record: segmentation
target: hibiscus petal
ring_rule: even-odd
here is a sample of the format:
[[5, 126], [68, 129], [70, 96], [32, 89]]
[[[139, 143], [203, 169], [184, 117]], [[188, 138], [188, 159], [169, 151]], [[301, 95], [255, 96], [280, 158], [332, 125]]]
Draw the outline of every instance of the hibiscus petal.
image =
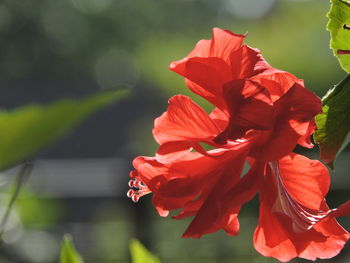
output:
[[239, 211], [241, 204], [239, 203], [228, 206], [227, 205], [223, 198], [228, 191], [235, 187], [239, 180], [250, 145], [247, 143], [243, 143], [230, 150], [233, 152], [229, 162], [225, 164], [221, 163], [222, 169], [215, 175], [218, 177], [210, 193], [193, 220], [183, 235], [183, 237], [187, 238], [189, 237], [198, 238], [205, 234], [211, 233], [221, 229], [225, 229], [232, 235], [237, 234], [236, 229], [238, 225], [234, 224], [234, 228], [230, 233], [228, 225], [233, 222], [236, 222], [234, 218]]
[[[199, 41], [198, 41], [193, 50], [189, 53], [185, 59], [193, 57], [209, 57], [210, 55], [211, 40], [201, 40]], [[172, 63], [174, 67], [176, 63], [177, 64], [178, 64], [182, 62], [182, 60], [173, 62]], [[170, 67], [172, 67], [171, 65]]]
[[[258, 74], [262, 72], [268, 68], [271, 68], [265, 61], [260, 52], [260, 50], [252, 48], [246, 45], [244, 45], [237, 50], [231, 53], [230, 57], [230, 61], [232, 72], [232, 79], [241, 79], [245, 78], [246, 79]], [[261, 65], [265, 62], [265, 66]]]
[[350, 215], [350, 200], [348, 200], [348, 201], [339, 206], [338, 208], [334, 209], [333, 210], [330, 215], [333, 217], [341, 217], [345, 216]]
[[[289, 217], [285, 214], [273, 212], [273, 202], [276, 193], [270, 184], [270, 188], [265, 190], [261, 195], [261, 200], [259, 222], [254, 234], [254, 245], [257, 251], [263, 255], [269, 257], [273, 257], [281, 261], [285, 262], [297, 257], [301, 257], [314, 260], [321, 255], [328, 256], [332, 254], [339, 253], [339, 249], [344, 245], [344, 236], [346, 232], [342, 232], [334, 225], [331, 226], [331, 232], [324, 231], [318, 226], [322, 224], [328, 224], [328, 219], [324, 219], [316, 225], [309, 229], [302, 232], [295, 232], [293, 226], [293, 219]], [[320, 254], [316, 249], [320, 248], [324, 247], [328, 252]], [[337, 242], [339, 246], [335, 246]]]
[[[280, 210], [276, 205], [281, 197], [280, 186], [278, 181], [274, 174], [268, 169], [261, 191], [261, 199], [259, 223], [254, 235], [254, 243], [256, 250], [265, 256], [274, 257], [281, 261], [288, 261], [295, 257], [301, 257], [312, 260], [319, 258], [329, 258], [334, 256], [341, 250], [349, 236], [347, 232], [341, 228], [334, 219], [330, 220], [327, 216], [329, 209], [324, 200], [324, 198], [318, 208], [315, 212], [324, 211], [323, 217], [318, 217], [320, 221], [301, 231], [299, 228], [296, 232], [294, 223], [305, 216], [302, 213], [298, 219], [296, 214], [288, 214], [288, 210]], [[292, 168], [288, 160], [287, 167]], [[281, 175], [288, 170], [281, 170]], [[296, 200], [292, 199], [292, 202], [297, 205]], [[308, 212], [300, 209], [300, 213]], [[306, 180], [300, 177], [300, 181]], [[301, 196], [297, 197], [300, 201]], [[301, 169], [305, 169], [304, 165]], [[323, 172], [321, 170], [321, 178]], [[290, 185], [294, 182], [290, 181]], [[287, 188], [292, 191], [294, 189]], [[297, 208], [294, 212], [298, 212]], [[289, 198], [292, 198], [290, 194]]]
[[[327, 238], [324, 240], [312, 240], [308, 245], [299, 255], [299, 257], [304, 258], [310, 260], [315, 260], [318, 258], [322, 259], [326, 259], [331, 258], [339, 254], [348, 240], [350, 236], [337, 222], [335, 219], [326, 218], [322, 221], [313, 227], [318, 231], [323, 234]], [[305, 237], [302, 237], [302, 241], [306, 239]]]
[[268, 92], [263, 87], [256, 83], [241, 79], [237, 79], [225, 84], [224, 87], [224, 94], [230, 118], [229, 123], [224, 131], [215, 138], [216, 143], [225, 143], [227, 139], [233, 139], [241, 138], [245, 133], [247, 131], [251, 129], [260, 130], [267, 130], [272, 128], [273, 122], [273, 107]]
[[224, 130], [227, 126], [229, 121], [229, 117], [227, 113], [223, 112], [223, 111], [216, 107], [210, 114], [210, 118], [214, 121], [216, 125], [219, 129], [220, 130]]
[[260, 149], [259, 157], [269, 161], [277, 160], [285, 156], [289, 153], [292, 152], [298, 142], [300, 142], [301, 138], [305, 138], [310, 132], [309, 125], [310, 127], [310, 121], [313, 121], [314, 116], [321, 112], [322, 108], [321, 101], [315, 94], [298, 84], [294, 84], [294, 86], [284, 95], [274, 103], [276, 123], [274, 129], [270, 135], [270, 139], [263, 149]]
[[180, 213], [172, 217], [174, 219], [180, 220], [191, 216], [195, 216], [198, 211], [205, 201], [207, 197], [208, 193], [207, 195], [208, 190], [206, 190], [210, 188], [209, 186], [208, 188], [203, 190], [203, 192], [197, 199], [193, 200], [190, 201], [186, 203], [180, 212]]
[[[260, 130], [269, 129], [272, 127], [273, 115], [273, 111], [272, 102], [268, 93], [262, 86], [253, 83], [249, 81], [245, 81], [242, 91], [241, 95], [243, 99], [241, 103], [237, 108], [237, 112], [234, 120], [233, 120], [235, 124], [244, 127], [248, 129], [255, 129]], [[230, 105], [231, 109], [234, 105]]]
[[290, 119], [297, 120], [301, 122], [307, 122], [311, 120], [316, 115], [322, 112], [322, 104], [320, 98], [318, 97], [312, 92], [305, 88], [301, 84], [295, 83], [288, 91], [288, 92], [281, 97], [275, 104], [276, 105], [277, 113], [280, 117], [287, 117]]
[[[300, 253], [299, 257], [311, 260], [315, 260], [318, 258], [324, 259], [331, 258], [337, 255], [343, 248], [346, 243], [350, 237], [349, 233], [342, 228], [334, 218], [330, 218], [328, 217], [323, 220], [314, 226], [313, 228], [327, 238], [323, 240], [312, 240], [305, 246]], [[325, 201], [323, 201], [321, 205], [322, 210], [327, 210], [329, 209]], [[302, 236], [298, 239], [305, 242], [306, 238]]]
[[261, 186], [260, 197], [260, 209], [258, 225], [254, 233], [254, 247], [258, 252], [267, 257], [273, 257], [283, 262], [285, 262], [297, 256], [297, 252], [295, 247], [289, 237], [288, 232], [280, 222], [278, 217], [272, 211], [276, 199], [278, 195], [277, 186], [271, 173], [267, 173]]
[[[185, 155], [168, 164], [159, 163], [154, 157], [139, 157], [134, 160], [133, 164], [137, 172], [134, 176], [144, 183], [153, 193], [153, 202], [155, 206], [160, 213], [164, 213], [164, 211], [173, 210], [185, 207], [187, 203], [194, 201], [201, 195], [206, 196], [211, 192], [217, 181], [221, 179], [223, 173], [232, 170], [231, 166], [232, 158], [243, 151], [247, 151], [248, 146], [248, 142], [232, 144], [232, 147], [227, 149], [218, 149], [209, 151], [210, 157], [201, 154], [196, 152], [189, 152]], [[230, 181], [239, 181], [239, 175], [234, 176], [231, 173]]]
[[153, 132], [154, 137], [159, 144], [163, 144], [168, 142], [181, 141], [196, 141], [196, 142], [209, 140], [215, 136], [219, 131], [215, 124], [206, 112], [196, 104], [188, 97], [180, 95], [176, 95], [169, 100], [169, 106], [167, 112], [155, 120], [155, 125]]
[[[318, 258], [324, 259], [336, 256], [342, 249], [349, 238], [349, 234], [337, 223], [335, 219], [331, 219], [327, 218], [323, 220], [308, 231], [299, 234], [291, 233], [282, 225], [281, 219], [272, 213], [268, 213], [268, 208], [266, 208], [266, 213], [259, 216], [265, 219], [259, 221], [259, 225], [254, 234], [254, 246], [258, 252], [267, 257], [273, 257], [283, 262], [288, 261], [296, 257], [299, 257], [311, 260], [315, 260]], [[274, 239], [273, 245], [269, 244]]]
[[161, 164], [154, 159], [156, 158], [138, 157], [137, 165], [133, 164], [138, 173], [138, 179], [147, 185], [147, 187], [153, 192], [153, 203], [160, 215], [164, 214], [164, 211], [174, 210], [183, 207], [188, 201], [192, 200], [201, 193], [203, 186], [201, 179], [206, 175], [200, 172], [197, 174], [191, 169], [190, 164], [193, 160], [194, 163], [199, 163], [208, 168], [204, 163], [199, 154], [189, 152], [186, 157], [190, 160], [184, 160], [184, 158], [180, 161], [175, 162], [171, 164]]
[[185, 155], [190, 151], [193, 144], [192, 142], [182, 141], [174, 141], [172, 142], [168, 142], [161, 145], [160, 146], [156, 154], [156, 160], [161, 163], [165, 164], [170, 163], [180, 158]]
[[275, 101], [277, 100], [289, 91], [290, 87], [291, 89], [296, 82], [302, 86], [303, 86], [303, 80], [297, 78], [292, 74], [288, 72], [282, 71], [271, 67], [263, 66], [265, 70], [261, 73], [254, 76], [249, 79], [256, 82], [257, 82], [268, 90], [271, 95], [272, 100]]
[[[223, 30], [219, 28], [213, 28], [212, 33], [212, 40], [202, 40], [198, 41], [194, 49], [188, 54], [186, 58], [199, 57], [216, 57], [220, 58], [224, 60], [229, 57], [230, 52], [237, 49], [241, 46], [244, 39], [246, 35], [235, 34], [228, 30]], [[180, 60], [171, 63], [175, 65], [180, 63], [184, 60]]]
[[217, 57], [221, 58], [226, 61], [229, 59], [230, 54], [241, 46], [245, 37], [245, 35], [235, 34], [228, 30], [223, 30], [219, 28], [214, 28], [212, 31], [212, 40], [210, 50], [210, 57]]
[[301, 136], [298, 140], [298, 144], [306, 148], [313, 148], [314, 146], [312, 142], [311, 141], [311, 135], [313, 134], [317, 127], [316, 128], [316, 124], [314, 120], [311, 120], [308, 124], [308, 126], [306, 132], [303, 133], [305, 134]]
[[297, 252], [295, 247], [292, 242], [288, 237], [288, 235], [284, 229], [279, 222], [277, 217], [272, 214], [269, 206], [261, 203], [260, 207], [259, 224], [254, 233], [254, 247], [258, 252], [266, 257], [273, 257], [283, 262], [288, 261], [297, 256]]
[[317, 210], [320, 209], [321, 204], [329, 189], [330, 185], [330, 179], [328, 169], [320, 162], [316, 160], [311, 160], [301, 155], [292, 153], [277, 162], [279, 162], [280, 174], [283, 182], [290, 196], [300, 204], [308, 208]]
[[[222, 197], [223, 209], [229, 209], [233, 204], [237, 204], [241, 205], [247, 202], [252, 199], [255, 195], [257, 191], [260, 184], [260, 178], [263, 172], [263, 163], [255, 163], [253, 159], [250, 163], [252, 167], [246, 175], [232, 188]], [[206, 189], [202, 192], [204, 193], [195, 200], [193, 200], [187, 203], [179, 214], [172, 217], [175, 219], [182, 219], [187, 217], [196, 215], [196, 214], [206, 200], [208, 196], [210, 190], [212, 186], [207, 185]]]
[[229, 66], [221, 59], [216, 57], [203, 58], [199, 57], [195, 57], [184, 60], [180, 63], [175, 64], [171, 64], [170, 69], [186, 78], [186, 83], [189, 88], [195, 93], [206, 99], [210, 102], [219, 107], [223, 107], [222, 88], [223, 84], [231, 79], [231, 75]]
[[224, 202], [227, 206], [234, 204], [238, 204], [242, 205], [247, 202], [254, 198], [261, 184], [261, 179], [264, 171], [265, 163], [258, 162], [254, 162], [249, 170], [240, 180], [234, 187], [227, 192], [223, 198]]

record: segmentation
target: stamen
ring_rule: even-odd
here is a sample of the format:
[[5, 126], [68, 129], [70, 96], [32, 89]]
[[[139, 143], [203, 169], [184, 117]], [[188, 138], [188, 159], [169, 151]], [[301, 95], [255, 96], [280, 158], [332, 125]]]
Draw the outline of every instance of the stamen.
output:
[[131, 198], [132, 201], [136, 203], [137, 202], [138, 202], [141, 197], [147, 194], [151, 193], [151, 192], [147, 186], [138, 178], [137, 178], [130, 180], [128, 184], [131, 189], [129, 189], [127, 193], [127, 197]]
[[313, 225], [314, 225], [327, 216], [329, 212], [325, 212], [320, 210], [316, 210], [308, 208], [299, 203], [291, 197], [281, 177], [278, 162], [271, 162], [270, 166], [274, 173], [277, 182], [278, 192], [278, 198], [275, 203], [274, 207], [278, 212], [282, 212], [290, 217], [292, 222], [293, 230], [297, 233], [304, 232], [311, 229]]
[[129, 189], [127, 193], [127, 197], [131, 198], [134, 194], [134, 190], [130, 189]]
[[131, 198], [133, 202], [137, 203], [139, 201], [139, 197], [137, 195], [133, 195]]

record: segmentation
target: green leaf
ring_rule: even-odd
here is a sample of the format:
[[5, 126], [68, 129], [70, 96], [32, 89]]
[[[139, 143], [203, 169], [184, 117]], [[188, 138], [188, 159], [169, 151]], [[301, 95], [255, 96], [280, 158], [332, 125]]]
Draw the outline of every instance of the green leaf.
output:
[[0, 111], [0, 171], [31, 157], [36, 152], [66, 133], [81, 121], [100, 108], [105, 105], [123, 97], [125, 91], [109, 92], [101, 93], [79, 100], [63, 100], [46, 105], [40, 105], [34, 104], [25, 106], [9, 111]]
[[76, 250], [74, 246], [73, 241], [71, 236], [66, 234], [63, 239], [63, 241], [61, 245], [60, 258], [60, 263], [84, 263], [83, 259], [81, 257]]
[[334, 55], [337, 57], [340, 64], [343, 69], [348, 73], [350, 73], [350, 1], [340, 0], [332, 0], [331, 8], [328, 14], [329, 21], [327, 25], [327, 29], [331, 34], [331, 38], [330, 45], [333, 50]]
[[323, 113], [316, 116], [317, 129], [314, 135], [314, 139], [319, 145], [321, 153], [321, 159], [332, 168], [334, 161], [336, 158], [350, 141], [349, 130], [350, 132], [350, 74], [348, 76], [327, 93], [327, 94], [323, 99]]
[[134, 239], [130, 241], [129, 246], [132, 259], [132, 263], [160, 263], [160, 260], [155, 256], [148, 251], [138, 240]]

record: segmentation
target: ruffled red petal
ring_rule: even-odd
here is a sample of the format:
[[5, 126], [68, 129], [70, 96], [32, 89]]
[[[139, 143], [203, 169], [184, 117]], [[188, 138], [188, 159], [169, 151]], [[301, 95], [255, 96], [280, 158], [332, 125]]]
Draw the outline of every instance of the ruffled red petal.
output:
[[[282, 214], [274, 213], [271, 209], [271, 203], [264, 198], [261, 199], [259, 224], [254, 233], [254, 246], [258, 252], [267, 257], [273, 257], [283, 262], [285, 262], [297, 257], [313, 260], [320, 258], [324, 259], [333, 257], [339, 253], [349, 238], [349, 233], [344, 230], [336, 221], [335, 219], [325, 218], [308, 230], [301, 232], [294, 232], [291, 219]], [[326, 210], [326, 207], [322, 207]]]
[[304, 156], [292, 153], [278, 161], [280, 170], [280, 174], [287, 191], [295, 201], [308, 208], [317, 210], [320, 209], [322, 203], [330, 187], [330, 179], [328, 169], [320, 162], [316, 160], [311, 160]]
[[274, 103], [275, 115], [275, 123], [274, 128], [271, 132], [267, 141], [266, 141], [263, 149], [257, 149], [255, 156], [263, 159], [269, 161], [277, 160], [292, 152], [298, 142], [300, 142], [301, 138], [306, 138], [306, 136], [310, 135], [310, 121], [313, 122], [314, 116], [321, 112], [322, 108], [321, 100], [316, 95], [299, 84], [294, 84], [294, 86], [288, 90], [289, 91]]
[[[189, 152], [173, 162], [166, 164], [158, 162], [155, 158], [147, 157], [139, 157], [134, 160], [133, 164], [137, 172], [136, 177], [140, 179], [153, 193], [153, 201], [158, 211], [172, 210], [185, 207], [188, 203], [192, 202], [202, 195], [206, 196], [210, 194], [214, 186], [219, 184], [223, 179], [225, 174], [225, 185], [234, 185], [240, 178], [239, 169], [239, 165], [243, 166], [245, 157], [249, 149], [249, 142], [233, 143], [230, 148], [213, 150], [208, 152], [210, 156], [203, 155], [196, 152]], [[232, 166], [232, 162], [236, 162], [237, 166]]]

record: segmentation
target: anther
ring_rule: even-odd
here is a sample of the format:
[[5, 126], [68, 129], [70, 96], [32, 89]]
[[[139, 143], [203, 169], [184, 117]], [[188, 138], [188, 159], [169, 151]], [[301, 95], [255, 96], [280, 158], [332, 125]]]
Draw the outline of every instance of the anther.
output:
[[137, 203], [138, 202], [140, 197], [137, 195], [133, 195], [131, 198], [134, 203]]
[[135, 188], [144, 188], [145, 187], [139, 180], [135, 180], [134, 185]]
[[141, 197], [150, 193], [152, 192], [148, 189], [148, 187], [138, 178], [134, 178], [136, 179], [131, 179], [128, 183], [128, 184], [131, 189], [127, 193], [127, 197], [131, 198], [134, 203], [138, 202]]
[[128, 184], [130, 188], [134, 187], [134, 180], [130, 180], [128, 183]]
[[134, 190], [130, 189], [129, 189], [127, 193], [127, 197], [131, 198], [135, 193]]

